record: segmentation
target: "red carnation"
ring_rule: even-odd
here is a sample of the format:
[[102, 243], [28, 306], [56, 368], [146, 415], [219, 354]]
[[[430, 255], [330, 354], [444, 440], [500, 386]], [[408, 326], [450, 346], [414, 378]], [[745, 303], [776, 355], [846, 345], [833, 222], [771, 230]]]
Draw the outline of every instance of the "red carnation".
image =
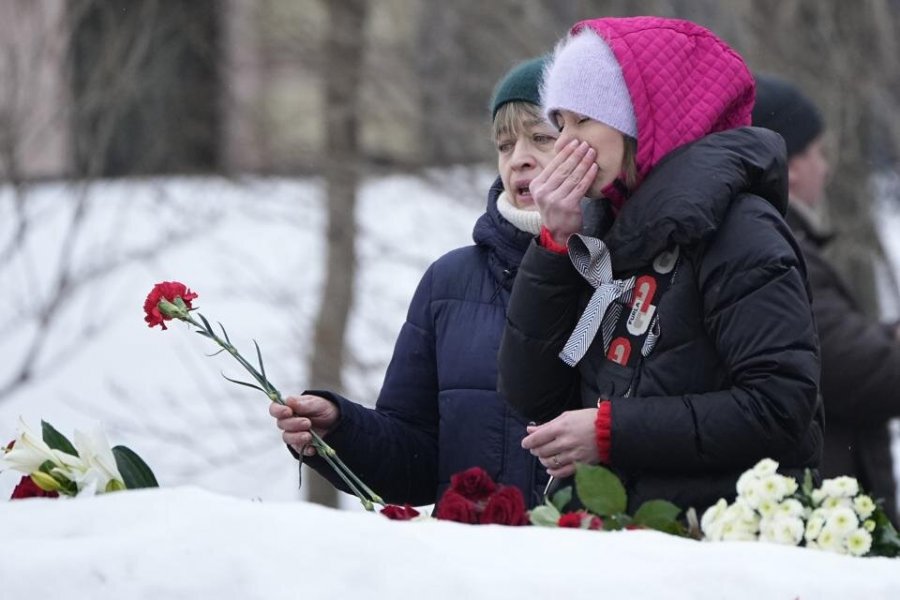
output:
[[474, 524], [478, 523], [478, 509], [475, 503], [465, 497], [453, 489], [448, 489], [443, 495], [437, 505], [436, 517], [439, 519], [452, 521], [469, 524]]
[[180, 297], [189, 311], [192, 308], [191, 301], [199, 296], [186, 287], [183, 283], [177, 282], [161, 282], [156, 284], [148, 295], [144, 303], [145, 319], [149, 327], [160, 325], [163, 330], [167, 329], [165, 322], [173, 317], [167, 316], [160, 312], [158, 305], [161, 300], [166, 300], [172, 304], [176, 304], [176, 298]]
[[421, 515], [418, 511], [410, 505], [406, 504], [402, 506], [390, 504], [381, 509], [380, 513], [392, 520], [402, 520], [400, 521], [410, 520]]
[[490, 496], [480, 518], [480, 524], [494, 524], [516, 526], [527, 525], [528, 523], [523, 496], [519, 488], [512, 486], [501, 486], [499, 490]]
[[54, 491], [49, 492], [42, 489], [32, 480], [30, 476], [24, 475], [14, 489], [10, 498], [11, 500], [35, 497], [58, 497], [58, 493]]
[[495, 491], [497, 486], [488, 474], [481, 467], [473, 467], [451, 476], [451, 484], [450, 488], [472, 502], [480, 502], [486, 499]]

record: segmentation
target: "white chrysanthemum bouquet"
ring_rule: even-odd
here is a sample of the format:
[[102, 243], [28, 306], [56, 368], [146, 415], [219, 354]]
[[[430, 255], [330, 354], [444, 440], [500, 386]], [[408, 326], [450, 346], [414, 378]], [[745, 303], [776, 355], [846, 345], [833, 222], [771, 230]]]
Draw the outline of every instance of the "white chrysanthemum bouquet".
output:
[[737, 499], [730, 505], [724, 498], [706, 511], [700, 522], [705, 539], [712, 541], [742, 540], [747, 541], [757, 540], [789, 545], [797, 545], [856, 556], [900, 556], [900, 538], [884, 512], [872, 498], [861, 491], [856, 479], [847, 476], [825, 480], [820, 487], [814, 489], [811, 475], [808, 470], [802, 486], [794, 479], [777, 473], [778, 462], [766, 458], [740, 476], [737, 484]]

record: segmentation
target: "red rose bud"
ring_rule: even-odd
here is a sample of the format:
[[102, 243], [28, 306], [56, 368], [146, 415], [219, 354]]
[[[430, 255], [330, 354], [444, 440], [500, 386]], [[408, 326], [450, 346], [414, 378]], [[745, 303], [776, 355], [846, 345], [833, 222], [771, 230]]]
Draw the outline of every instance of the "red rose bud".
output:
[[10, 500], [36, 497], [58, 497], [58, 493], [54, 491], [46, 491], [37, 485], [29, 475], [21, 477], [20, 481], [14, 489], [11, 496]]
[[603, 526], [603, 521], [600, 517], [591, 514], [585, 511], [575, 511], [577, 512], [568, 513], [561, 515], [558, 524], [559, 527], [576, 528], [580, 528], [592, 530], [602, 530]]
[[451, 484], [450, 489], [454, 490], [465, 498], [475, 502], [479, 502], [486, 499], [495, 491], [497, 486], [488, 474], [481, 467], [473, 467], [451, 476]]
[[581, 528], [582, 516], [577, 512], [572, 513], [566, 513], [560, 516], [557, 525], [562, 528]]
[[154, 286], [148, 295], [144, 303], [145, 319], [149, 327], [160, 325], [163, 330], [167, 329], [165, 322], [174, 318], [183, 319], [192, 308], [192, 301], [199, 296], [180, 282], [160, 282]]
[[408, 504], [402, 506], [390, 504], [380, 510], [380, 513], [392, 520], [410, 520], [421, 515], [418, 511]]
[[514, 526], [528, 525], [528, 519], [522, 494], [518, 487], [510, 486], [501, 486], [497, 492], [490, 496], [480, 518], [481, 524], [494, 524]]
[[448, 489], [442, 496], [437, 505], [436, 518], [446, 520], [469, 524], [474, 524], [478, 523], [478, 510], [476, 504], [452, 489]]

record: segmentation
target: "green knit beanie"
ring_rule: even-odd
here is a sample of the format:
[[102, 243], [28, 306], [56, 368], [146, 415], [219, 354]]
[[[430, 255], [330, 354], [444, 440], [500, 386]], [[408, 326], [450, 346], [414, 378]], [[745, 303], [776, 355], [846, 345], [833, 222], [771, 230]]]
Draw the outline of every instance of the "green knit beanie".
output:
[[498, 110], [505, 104], [516, 101], [524, 101], [540, 106], [540, 84], [545, 66], [549, 58], [548, 54], [518, 64], [509, 71], [496, 85], [490, 103], [492, 121], [496, 116]]

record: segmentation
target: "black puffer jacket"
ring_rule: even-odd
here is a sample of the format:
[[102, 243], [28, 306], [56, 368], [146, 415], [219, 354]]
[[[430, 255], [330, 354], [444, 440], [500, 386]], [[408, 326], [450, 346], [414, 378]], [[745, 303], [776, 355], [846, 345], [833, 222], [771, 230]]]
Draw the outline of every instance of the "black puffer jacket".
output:
[[[743, 128], [710, 135], [675, 151], [659, 163], [615, 219], [602, 219], [595, 234], [610, 248], [615, 278], [625, 278], [646, 267], [660, 252], [676, 244], [681, 250], [682, 260], [672, 285], [659, 301], [659, 339], [653, 352], [632, 369], [606, 359], [599, 335], [576, 369], [567, 366], [557, 357], [593, 291], [569, 263], [569, 258], [533, 244], [525, 254], [512, 294], [499, 359], [501, 393], [528, 419], [546, 422], [568, 409], [596, 406], [599, 397], [611, 400], [611, 466], [627, 485], [630, 511], [647, 499], [664, 498], [684, 508], [704, 509], [721, 497], [734, 498], [737, 476], [766, 456], [779, 461], [784, 473], [800, 477], [805, 467], [817, 468], [822, 450], [822, 411], [817, 395], [819, 359], [804, 262], [783, 216], [787, 201], [783, 143], [775, 133], [755, 128]], [[630, 386], [633, 397], [621, 397]]]
[[866, 317], [839, 275], [823, 257], [822, 250], [828, 238], [817, 233], [796, 209], [790, 208], [787, 217], [806, 259], [813, 296], [813, 309], [820, 337], [822, 360], [821, 394], [824, 400], [827, 426], [822, 471], [823, 478], [844, 475], [856, 477], [864, 489], [875, 497], [885, 499], [884, 507], [894, 522], [898, 523], [895, 484], [888, 419], [900, 416], [900, 343], [894, 338], [892, 328], [872, 321]]

